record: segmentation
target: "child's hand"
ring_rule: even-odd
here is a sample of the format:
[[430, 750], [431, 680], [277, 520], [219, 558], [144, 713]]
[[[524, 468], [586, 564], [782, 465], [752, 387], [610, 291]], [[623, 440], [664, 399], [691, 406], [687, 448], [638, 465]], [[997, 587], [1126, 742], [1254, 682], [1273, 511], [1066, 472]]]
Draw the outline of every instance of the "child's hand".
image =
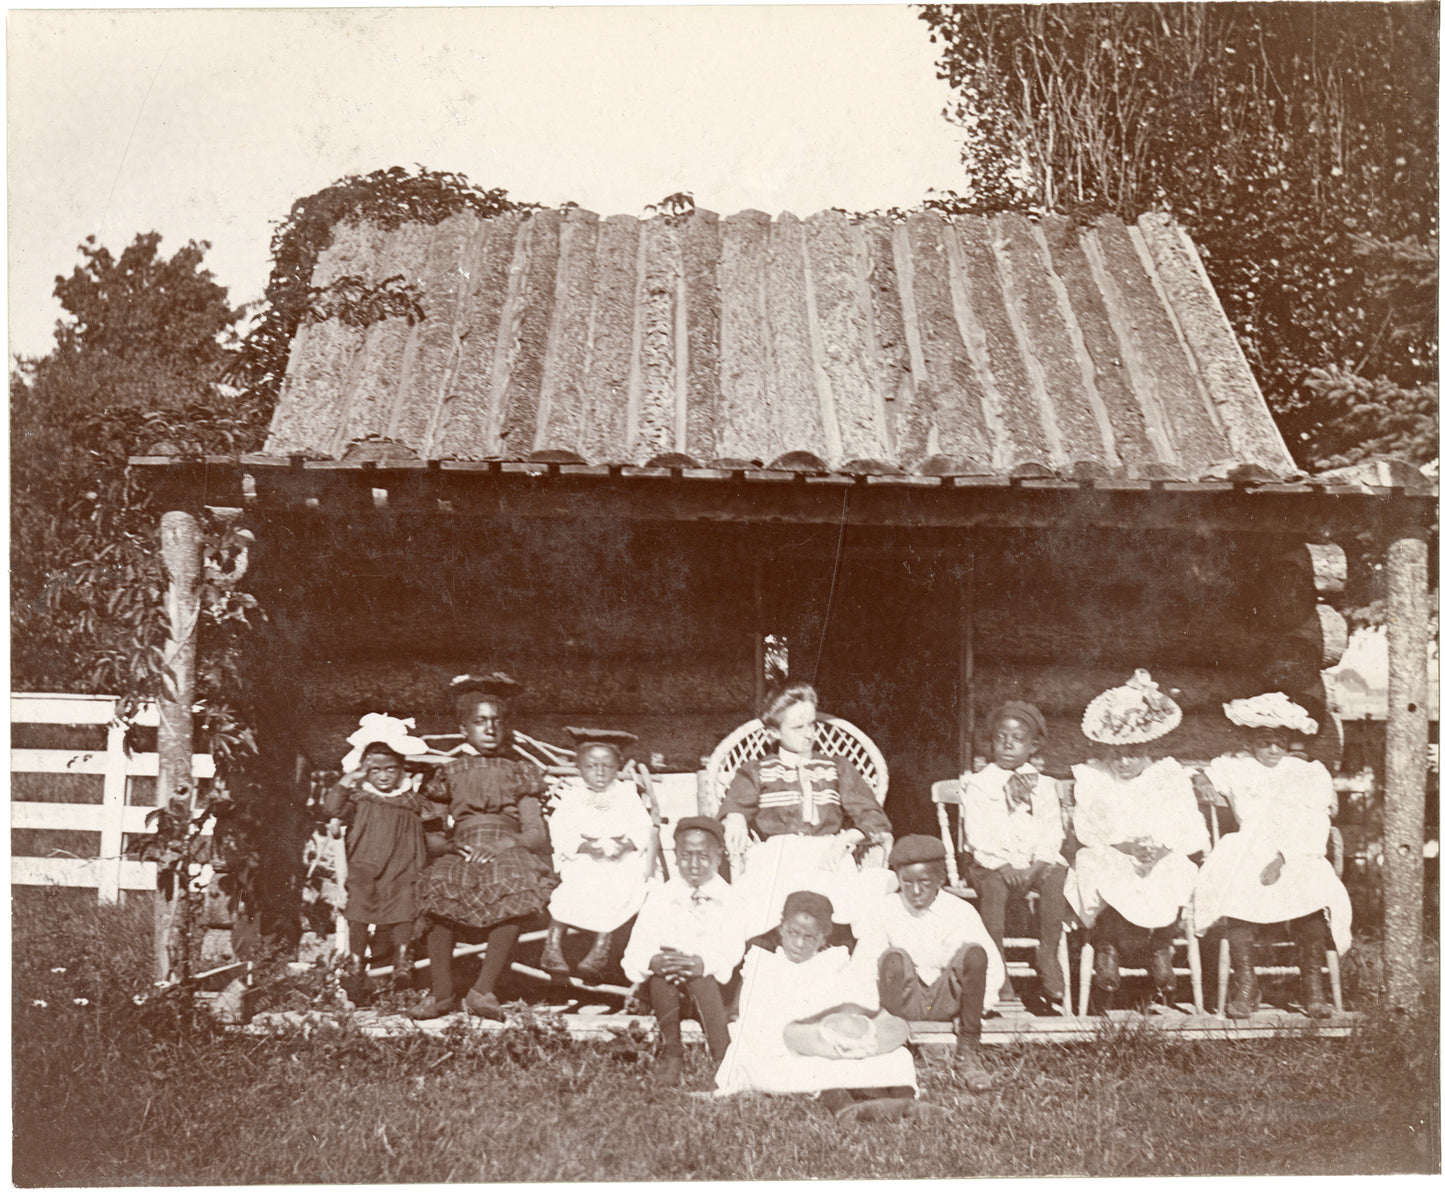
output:
[[348, 786], [356, 786], [366, 779], [366, 771], [360, 767], [344, 773], [340, 780], [340, 784]]
[[1003, 866], [999, 872], [1007, 888], [1015, 891], [1026, 888], [1031, 884], [1035, 874], [1036, 866], [1025, 867]]
[[496, 851], [492, 846], [480, 843], [469, 845], [459, 845], [455, 846], [458, 853], [468, 864], [475, 863], [489, 862], [495, 859]]
[[1267, 886], [1275, 884], [1279, 879], [1284, 863], [1282, 854], [1277, 853], [1261, 872], [1260, 877], [1261, 884]]
[[703, 975], [703, 963], [700, 956], [682, 953], [678, 950], [664, 946], [660, 952], [654, 955], [649, 966], [652, 971], [669, 980], [679, 982]]

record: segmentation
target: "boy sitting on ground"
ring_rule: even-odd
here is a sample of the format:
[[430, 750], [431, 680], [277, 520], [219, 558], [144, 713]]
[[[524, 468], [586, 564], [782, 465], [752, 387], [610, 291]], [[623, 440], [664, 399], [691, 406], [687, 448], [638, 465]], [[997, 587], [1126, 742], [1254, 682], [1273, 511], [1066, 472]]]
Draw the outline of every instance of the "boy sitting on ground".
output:
[[881, 900], [861, 925], [857, 955], [862, 963], [876, 964], [879, 1002], [885, 1011], [911, 1021], [952, 1021], [956, 1035], [955, 1068], [971, 1092], [991, 1090], [994, 1081], [979, 1057], [982, 1013], [996, 1003], [1005, 978], [1004, 960], [973, 907], [945, 891], [946, 873], [943, 844], [935, 837], [912, 835], [899, 839], [890, 856], [890, 867], [896, 872], [900, 889]]
[[908, 1027], [904, 1021], [876, 1008], [876, 980], [853, 967], [847, 946], [829, 946], [833, 909], [830, 899], [816, 892], [800, 891], [787, 895], [779, 925], [750, 941], [743, 964], [741, 1006], [733, 1043], [717, 1074], [718, 1095], [758, 1092], [780, 1094], [813, 1093], [841, 1124], [910, 1117], [934, 1122], [948, 1118], [944, 1110], [916, 1099], [917, 1081], [912, 1057], [907, 1049]]
[[681, 1084], [682, 1062], [681, 1020], [684, 996], [689, 1000], [702, 1025], [713, 1063], [722, 1062], [729, 1039], [721, 985], [730, 979], [744, 948], [729, 884], [717, 874], [724, 850], [723, 828], [717, 821], [701, 815], [679, 819], [674, 836], [676, 877], [650, 890], [637, 917], [621, 965], [630, 982], [644, 984], [657, 1021], [663, 1049], [653, 1078], [658, 1085], [675, 1086]]

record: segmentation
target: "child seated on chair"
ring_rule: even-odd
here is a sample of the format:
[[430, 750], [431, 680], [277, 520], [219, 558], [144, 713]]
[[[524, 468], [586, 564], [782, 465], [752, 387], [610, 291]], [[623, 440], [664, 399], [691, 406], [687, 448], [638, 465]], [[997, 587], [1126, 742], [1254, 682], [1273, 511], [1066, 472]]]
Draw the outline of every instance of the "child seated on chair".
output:
[[899, 839], [889, 858], [900, 888], [878, 901], [859, 926], [858, 961], [877, 974], [879, 1005], [885, 1010], [907, 1020], [952, 1021], [956, 1032], [955, 1067], [969, 1089], [978, 1093], [993, 1088], [993, 1080], [980, 1058], [981, 1019], [984, 1011], [996, 1004], [1006, 975], [1003, 957], [972, 906], [943, 890], [947, 880], [944, 847], [938, 837], [911, 835]]
[[1154, 760], [1154, 742], [1179, 726], [1183, 710], [1140, 669], [1128, 683], [1094, 697], [1081, 719], [1084, 736], [1104, 746], [1100, 759], [1075, 766], [1075, 834], [1080, 844], [1064, 893], [1082, 923], [1091, 929], [1095, 953], [1093, 981], [1098, 1007], [1107, 1011], [1120, 987], [1120, 951], [1143, 944], [1157, 998], [1167, 1004], [1174, 989], [1173, 948], [1181, 913], [1193, 896], [1197, 869], [1190, 856], [1208, 849], [1208, 834], [1186, 771], [1172, 756]]
[[681, 1084], [682, 1060], [681, 1018], [685, 999], [690, 1000], [703, 1028], [712, 1062], [720, 1063], [727, 1051], [729, 1038], [721, 985], [729, 980], [743, 952], [743, 937], [737, 921], [730, 885], [717, 874], [724, 848], [722, 827], [710, 817], [690, 816], [677, 821], [674, 839], [676, 877], [648, 891], [621, 961], [629, 981], [645, 985], [658, 1025], [662, 1051], [653, 1079], [661, 1087]]
[[561, 949], [568, 928], [594, 933], [593, 945], [577, 967], [578, 975], [595, 980], [606, 967], [614, 933], [637, 914], [644, 900], [652, 859], [653, 823], [637, 794], [636, 784], [618, 779], [625, 747], [637, 737], [622, 731], [569, 728], [565, 730], [577, 740], [576, 762], [581, 778], [568, 780], [555, 798], [549, 826], [555, 868], [561, 881], [549, 899], [550, 925], [540, 966], [550, 972], [565, 973], [570, 969]]
[[[436, 856], [418, 881], [419, 910], [425, 921], [432, 994], [409, 1014], [417, 1020], [433, 1019], [462, 1010], [477, 1017], [505, 1020], [496, 990], [508, 971], [524, 923], [545, 909], [556, 880], [550, 864], [550, 846], [541, 808], [546, 783], [542, 771], [532, 762], [513, 756], [508, 699], [522, 686], [503, 672], [484, 676], [460, 675], [450, 684], [463, 741], [460, 754], [431, 776], [422, 792], [439, 827], [451, 820], [451, 833], [431, 832], [427, 846]], [[471, 987], [459, 996], [454, 986], [453, 949], [458, 934], [487, 944], [481, 970]]]
[[1298, 948], [1303, 1004], [1308, 1016], [1327, 1019], [1332, 1014], [1321, 976], [1328, 930], [1340, 954], [1350, 948], [1351, 906], [1348, 894], [1325, 854], [1335, 796], [1330, 772], [1321, 762], [1290, 755], [1290, 749], [1319, 728], [1306, 709], [1279, 691], [1223, 704], [1226, 718], [1244, 730], [1245, 751], [1215, 758], [1203, 773], [1213, 790], [1228, 800], [1240, 827], [1222, 838], [1201, 867], [1196, 894], [1196, 926], [1201, 933], [1223, 918], [1231, 964], [1226, 1013], [1232, 1019], [1247, 1019], [1259, 1006], [1259, 992], [1254, 969], [1257, 938], [1261, 926], [1287, 924]]
[[878, 1008], [876, 981], [852, 962], [847, 946], [829, 946], [833, 909], [825, 895], [798, 890], [787, 897], [778, 926], [749, 941], [742, 968], [742, 994], [734, 1041], [716, 1075], [719, 1096], [752, 1091], [781, 1094], [814, 1093], [840, 1123], [909, 1117], [946, 1118], [943, 1109], [916, 1100], [917, 1081], [912, 1056], [906, 1047], [908, 1023]]
[[[1010, 903], [1026, 898], [1031, 889], [1039, 891], [1039, 942], [1036, 965], [1042, 987], [1042, 998], [1035, 1008], [1046, 1014], [1059, 1014], [1064, 996], [1064, 979], [1057, 954], [1067, 907], [1063, 890], [1068, 870], [1061, 853], [1064, 832], [1059, 792], [1055, 780], [1040, 773], [1031, 760], [1043, 744], [1047, 726], [1043, 716], [1033, 704], [1008, 700], [995, 709], [988, 724], [992, 761], [979, 772], [965, 777], [960, 799], [966, 840], [965, 879], [979, 894], [979, 912], [994, 943], [1003, 950], [1006, 912]], [[1011, 984], [1006, 978], [1002, 996], [1006, 1001], [1014, 997]]]
[[[774, 695], [760, 716], [772, 747], [765, 756], [744, 762], [733, 777], [717, 814], [724, 826], [728, 852], [735, 865], [733, 877], [743, 909], [746, 931], [759, 932], [776, 923], [783, 899], [795, 889], [826, 889], [844, 922], [851, 919], [852, 905], [871, 884], [850, 881], [857, 869], [852, 857], [853, 847], [865, 841], [885, 855], [892, 844], [891, 824], [868, 784], [846, 757], [815, 754], [818, 695], [812, 686], [796, 682]], [[748, 848], [750, 830], [760, 838], [763, 844]]]
[[369, 712], [346, 741], [352, 748], [342, 761], [343, 777], [324, 797], [323, 810], [330, 820], [331, 836], [338, 837], [344, 824], [347, 868], [345, 913], [354, 968], [342, 984], [354, 1003], [365, 993], [365, 960], [369, 928], [375, 926], [376, 954], [393, 956], [393, 988], [405, 988], [413, 969], [410, 948], [417, 911], [416, 884], [428, 861], [423, 820], [429, 809], [417, 792], [422, 775], [406, 773], [405, 759], [427, 753], [426, 743], [411, 734], [415, 721]]

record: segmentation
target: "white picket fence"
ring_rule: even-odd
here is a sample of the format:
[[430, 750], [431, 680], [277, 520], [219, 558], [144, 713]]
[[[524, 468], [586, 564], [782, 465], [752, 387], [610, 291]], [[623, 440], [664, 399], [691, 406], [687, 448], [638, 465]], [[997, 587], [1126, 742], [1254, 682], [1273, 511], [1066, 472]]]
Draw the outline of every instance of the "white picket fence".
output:
[[[16, 725], [105, 726], [107, 733], [105, 750], [11, 748], [10, 769], [13, 774], [94, 775], [99, 781], [100, 803], [56, 803], [17, 800], [11, 790], [11, 830], [36, 829], [99, 834], [98, 857], [12, 855], [11, 884], [95, 888], [99, 902], [117, 902], [122, 890], [156, 890], [156, 864], [124, 858], [123, 836], [148, 833], [146, 817], [155, 807], [129, 804], [128, 795], [130, 778], [158, 776], [157, 754], [125, 752], [126, 726], [116, 721], [116, 698], [84, 695], [11, 693], [11, 732]], [[198, 780], [214, 777], [213, 761], [209, 755], [194, 755], [193, 774]], [[133, 723], [147, 728], [158, 725], [156, 708], [152, 705], [143, 707]]]

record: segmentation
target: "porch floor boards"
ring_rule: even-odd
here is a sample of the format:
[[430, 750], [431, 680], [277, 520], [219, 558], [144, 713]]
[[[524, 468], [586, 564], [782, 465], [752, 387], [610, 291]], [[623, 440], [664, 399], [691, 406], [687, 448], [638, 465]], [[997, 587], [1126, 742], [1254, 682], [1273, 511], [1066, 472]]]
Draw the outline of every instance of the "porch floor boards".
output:
[[[1278, 1038], [1343, 1038], [1351, 1035], [1359, 1015], [1347, 1012], [1322, 1021], [1282, 1009], [1265, 1008], [1248, 1020], [1237, 1022], [1220, 1016], [1179, 1012], [1147, 1015], [1134, 1011], [1111, 1011], [1107, 1015], [1069, 1018], [1033, 1017], [1025, 1012], [1005, 1014], [983, 1021], [982, 1043], [997, 1045], [1024, 1042], [1063, 1044], [1089, 1041], [1107, 1029], [1159, 1031], [1172, 1041], [1189, 1042], [1203, 1040], [1239, 1041]], [[523, 1024], [527, 1018], [518, 1015], [512, 1024], [472, 1018], [459, 1013], [419, 1023], [404, 1016], [363, 1009], [344, 1015], [314, 1011], [267, 1012], [240, 1029], [258, 1036], [297, 1026], [315, 1029], [341, 1025], [343, 1018], [361, 1032], [373, 1037], [399, 1037], [418, 1033], [441, 1034], [458, 1026], [484, 1032], [501, 1032]], [[530, 1011], [535, 1021], [558, 1022], [575, 1040], [604, 1040], [636, 1029], [651, 1035], [655, 1025], [651, 1015], [622, 1013], [553, 1013], [542, 1007]], [[952, 1046], [955, 1036], [948, 1023], [920, 1022], [911, 1023], [911, 1041], [922, 1046]], [[701, 1028], [690, 1020], [683, 1023], [684, 1041], [703, 1043]]]

